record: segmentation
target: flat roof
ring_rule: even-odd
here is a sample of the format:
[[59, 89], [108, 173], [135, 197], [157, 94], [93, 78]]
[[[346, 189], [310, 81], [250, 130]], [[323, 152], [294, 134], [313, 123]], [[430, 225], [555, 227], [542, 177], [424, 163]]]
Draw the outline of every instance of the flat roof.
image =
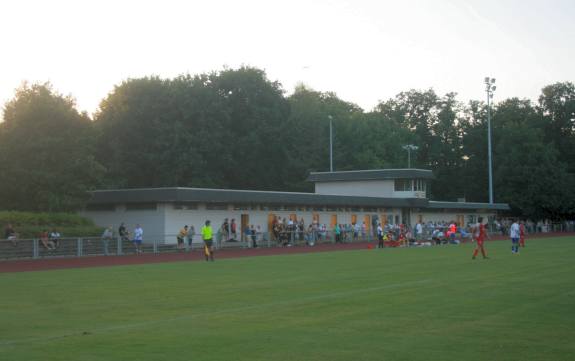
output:
[[510, 208], [508, 204], [504, 203], [495, 203], [491, 204], [489, 203], [467, 202], [455, 202], [433, 201], [429, 201], [429, 204], [427, 208], [434, 209], [476, 209], [499, 210], [509, 210]]
[[315, 182], [353, 181], [370, 180], [408, 179], [433, 179], [434, 177], [431, 170], [419, 169], [389, 169], [367, 170], [344, 171], [332, 172], [310, 172], [310, 173], [306, 181]]
[[351, 207], [356, 206], [389, 208], [394, 207], [427, 208], [429, 200], [421, 198], [395, 198], [352, 196], [328, 195], [311, 193], [261, 191], [220, 189], [190, 188], [175, 187], [173, 188], [149, 188], [106, 190], [98, 190], [90, 192], [92, 196], [87, 204], [100, 204], [166, 202], [189, 202], [222, 203], [263, 204], [341, 206]]

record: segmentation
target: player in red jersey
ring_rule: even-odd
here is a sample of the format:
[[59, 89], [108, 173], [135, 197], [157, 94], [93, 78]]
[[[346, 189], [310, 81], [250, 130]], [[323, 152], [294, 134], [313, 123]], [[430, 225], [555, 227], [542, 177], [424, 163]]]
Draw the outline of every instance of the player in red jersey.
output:
[[525, 226], [524, 221], [520, 221], [520, 231], [519, 246], [521, 247], [525, 247]]
[[472, 259], [475, 259], [479, 251], [481, 251], [484, 260], [488, 258], [485, 251], [484, 246], [484, 242], [487, 236], [485, 225], [483, 223], [483, 217], [478, 217], [478, 223], [474, 226], [473, 236], [477, 243], [477, 245], [473, 253]]

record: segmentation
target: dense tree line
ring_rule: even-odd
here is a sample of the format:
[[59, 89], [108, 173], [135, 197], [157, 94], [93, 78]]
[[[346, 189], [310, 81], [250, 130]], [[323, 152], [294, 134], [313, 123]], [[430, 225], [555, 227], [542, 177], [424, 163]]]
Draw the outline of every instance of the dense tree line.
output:
[[[127, 80], [117, 86], [102, 102], [93, 119], [78, 111], [73, 100], [54, 91], [49, 84], [23, 85], [4, 107], [4, 119], [0, 126], [0, 208], [12, 210], [32, 210], [63, 211], [78, 209], [86, 200], [86, 190], [101, 188], [163, 187], [170, 186], [299, 191], [313, 191], [313, 185], [305, 181], [308, 171], [329, 171], [329, 116], [334, 124], [334, 164], [336, 170], [347, 170], [407, 167], [407, 154], [401, 147], [410, 143], [420, 148], [412, 154], [412, 167], [432, 169], [436, 177], [430, 189], [431, 199], [454, 201], [463, 197], [468, 201], [486, 202], [488, 196], [486, 103], [479, 101], [459, 102], [454, 92], [440, 96], [432, 90], [409, 90], [381, 103], [369, 112], [330, 93], [317, 92], [300, 84], [289, 97], [278, 82], [270, 81], [262, 70], [243, 67], [194, 76], [184, 75], [171, 79], [152, 77]], [[575, 215], [575, 85], [566, 81], [544, 87], [537, 103], [513, 97], [497, 103], [492, 110], [494, 185], [496, 202], [508, 202], [516, 214], [534, 218], [563, 218]]]

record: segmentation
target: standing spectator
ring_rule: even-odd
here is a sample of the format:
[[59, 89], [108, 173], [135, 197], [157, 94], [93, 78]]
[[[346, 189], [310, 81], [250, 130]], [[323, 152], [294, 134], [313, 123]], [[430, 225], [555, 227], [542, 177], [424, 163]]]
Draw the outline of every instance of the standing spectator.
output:
[[378, 248], [384, 248], [384, 231], [381, 225], [381, 223], [378, 223], [377, 226], [377, 231], [378, 244]]
[[134, 230], [134, 234], [133, 243], [136, 249], [136, 253], [142, 253], [141, 244], [142, 246], [143, 238], [143, 230], [140, 224], [136, 224], [136, 226]]
[[192, 252], [192, 247], [193, 239], [195, 235], [195, 229], [193, 225], [191, 225], [189, 229], [188, 235], [187, 237], [188, 251]]
[[512, 224], [510, 228], [510, 236], [512, 243], [512, 253], [515, 254], [519, 253], [519, 245], [520, 231], [520, 227], [517, 221], [515, 220]]
[[202, 238], [204, 242], [204, 249], [205, 257], [206, 261], [211, 260], [212, 262], [214, 261], [213, 240], [213, 230], [210, 224], [210, 220], [207, 220], [201, 230]]
[[129, 233], [124, 223], [125, 222], [122, 222], [119, 227], [118, 230], [118, 234], [122, 242], [123, 241], [128, 241], [129, 239]]
[[222, 240], [225, 242], [226, 242], [229, 240], [229, 236], [230, 232], [229, 227], [228, 218], [225, 218], [223, 223], [222, 224], [220, 229], [221, 231]]
[[419, 221], [418, 221], [415, 227], [415, 237], [418, 242], [422, 240], [423, 232], [423, 227], [421, 222]]
[[112, 226], [108, 226], [104, 231], [101, 237], [102, 241], [104, 255], [106, 256], [109, 254], [108, 250], [109, 242], [113, 240], [113, 233]]
[[360, 232], [361, 232], [361, 227], [357, 222], [353, 224], [353, 239], [354, 241], [358, 241]]
[[251, 230], [249, 225], [245, 225], [245, 227], [243, 237], [247, 245], [249, 246], [251, 239]]
[[184, 241], [185, 239], [188, 235], [188, 227], [186, 224], [179, 232], [177, 236], [177, 248], [179, 251], [183, 249], [184, 247]]
[[231, 241], [237, 242], [237, 225], [234, 218], [233, 220], [232, 218], [231, 222], [230, 227], [231, 236], [230, 234]]
[[13, 224], [8, 224], [5, 229], [5, 239], [11, 242], [13, 246], [17, 246], [18, 242], [18, 238], [17, 234], [12, 225]]
[[484, 242], [487, 235], [485, 226], [483, 223], [483, 217], [478, 217], [478, 222], [474, 227], [473, 236], [477, 243], [477, 245], [473, 253], [472, 259], [475, 259], [480, 250], [484, 259], [488, 259], [484, 247]]
[[366, 239], [367, 231], [367, 227], [365, 222], [362, 222], [361, 228], [361, 232], [362, 240], [365, 240]]
[[257, 248], [257, 233], [255, 227], [254, 229], [254, 225], [251, 225], [250, 230], [251, 235], [252, 245], [253, 248]]
[[53, 228], [49, 235], [49, 240], [53, 243], [55, 248], [56, 248], [59, 246], [59, 242], [61, 237], [60, 233], [54, 228]]
[[338, 243], [341, 241], [341, 230], [340, 225], [336, 223], [334, 228], [334, 232], [335, 242]]

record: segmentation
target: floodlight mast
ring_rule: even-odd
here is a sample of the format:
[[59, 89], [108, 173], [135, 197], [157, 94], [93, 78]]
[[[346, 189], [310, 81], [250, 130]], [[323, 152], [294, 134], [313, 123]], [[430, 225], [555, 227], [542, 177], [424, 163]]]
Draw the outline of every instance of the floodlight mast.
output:
[[410, 158], [411, 160], [410, 154], [412, 150], [414, 151], [418, 149], [418, 146], [410, 144], [402, 146], [403, 149], [408, 151], [408, 166], [409, 170], [411, 167], [411, 163]]
[[493, 204], [493, 186], [492, 163], [492, 153], [491, 130], [491, 105], [493, 97], [493, 94], [496, 89], [495, 82], [495, 78], [485, 77], [484, 82], [486, 86], [487, 100], [487, 112], [488, 134], [488, 161], [489, 183], [489, 204]]
[[328, 115], [329, 122], [330, 136], [330, 172], [333, 172], [333, 142], [332, 121], [333, 117], [330, 115]]

